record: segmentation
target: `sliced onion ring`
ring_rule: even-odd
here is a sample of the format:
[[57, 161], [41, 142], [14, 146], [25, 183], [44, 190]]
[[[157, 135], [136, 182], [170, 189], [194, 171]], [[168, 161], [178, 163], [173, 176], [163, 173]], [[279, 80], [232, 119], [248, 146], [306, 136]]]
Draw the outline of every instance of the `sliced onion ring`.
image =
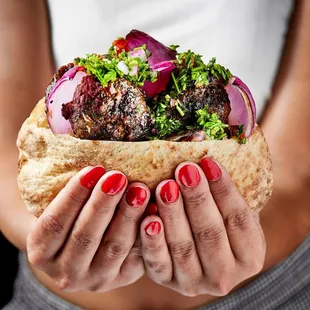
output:
[[249, 137], [252, 133], [254, 129], [256, 121], [256, 111], [255, 102], [251, 93], [247, 86], [237, 77], [233, 76], [230, 80], [225, 88], [228, 94], [231, 106], [231, 111], [228, 118], [228, 123], [231, 125], [244, 125], [244, 132], [246, 137]]
[[70, 121], [65, 119], [62, 115], [62, 105], [72, 101], [73, 97], [75, 91], [77, 86], [81, 83], [82, 78], [87, 75], [84, 71], [83, 67], [79, 66], [75, 66], [67, 71], [57, 82], [53, 89], [49, 95], [46, 101], [47, 114], [47, 118], [49, 125], [51, 129], [54, 134], [65, 134], [73, 132], [71, 126]]

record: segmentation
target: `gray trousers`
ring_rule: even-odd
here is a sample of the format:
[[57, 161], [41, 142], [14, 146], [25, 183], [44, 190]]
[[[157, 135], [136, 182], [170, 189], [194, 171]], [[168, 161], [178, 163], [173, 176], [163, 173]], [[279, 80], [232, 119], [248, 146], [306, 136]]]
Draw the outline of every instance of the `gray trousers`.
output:
[[[202, 310], [305, 310], [310, 310], [310, 236], [308, 236], [300, 246], [286, 259], [268, 271], [264, 273], [247, 286], [207, 306], [200, 308]], [[79, 308], [61, 299], [50, 292], [35, 279], [28, 267], [24, 255], [20, 254], [20, 264], [18, 274], [15, 283], [15, 292], [12, 301], [3, 310], [74, 310]]]

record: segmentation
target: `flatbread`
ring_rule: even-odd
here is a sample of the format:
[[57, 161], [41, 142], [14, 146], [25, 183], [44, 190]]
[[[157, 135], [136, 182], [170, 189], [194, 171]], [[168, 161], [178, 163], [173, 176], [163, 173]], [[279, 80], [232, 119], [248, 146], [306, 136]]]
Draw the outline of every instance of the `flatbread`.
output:
[[239, 190], [246, 200], [254, 213], [260, 211], [270, 197], [272, 192], [273, 177], [271, 160], [269, 150], [261, 129], [256, 125], [254, 132], [245, 144], [240, 144], [234, 139], [218, 141], [188, 142], [172, 142], [161, 140], [142, 142], [126, 142], [81, 140], [68, 135], [54, 135], [50, 129], [46, 120], [44, 99], [41, 99], [28, 118], [24, 123], [18, 135], [17, 144], [20, 152], [19, 157], [19, 169], [18, 182], [21, 194], [29, 211], [38, 217], [55, 197], [73, 175], [86, 166], [102, 165], [108, 170], [119, 170], [126, 174], [130, 182], [139, 181], [145, 183], [153, 191], [159, 182], [165, 179], [174, 177], [174, 171], [177, 165], [184, 161], [193, 161], [198, 163], [201, 158], [206, 155], [220, 162], [225, 166]]

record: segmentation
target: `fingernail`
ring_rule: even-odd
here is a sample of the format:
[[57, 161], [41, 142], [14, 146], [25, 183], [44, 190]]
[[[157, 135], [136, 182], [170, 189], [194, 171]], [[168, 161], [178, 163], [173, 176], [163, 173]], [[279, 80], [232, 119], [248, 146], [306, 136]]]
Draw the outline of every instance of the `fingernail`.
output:
[[153, 236], [159, 234], [161, 230], [161, 224], [157, 221], [153, 221], [155, 222], [151, 222], [145, 227], [145, 231], [149, 236]]
[[186, 165], [184, 165], [179, 171], [179, 179], [182, 184], [187, 187], [192, 188], [196, 187], [199, 183], [201, 178], [198, 170], [194, 165], [188, 164]]
[[158, 215], [158, 208], [156, 204], [154, 203], [150, 203], [147, 207], [144, 213], [144, 217], [146, 217], [152, 215]]
[[175, 181], [171, 180], [172, 181], [167, 181], [162, 187], [160, 191], [160, 196], [162, 200], [165, 204], [169, 204], [173, 203], [177, 201], [179, 197], [179, 187], [177, 183]]
[[110, 195], [115, 195], [119, 192], [125, 187], [126, 183], [126, 178], [123, 174], [119, 173], [115, 173], [111, 175], [103, 182], [102, 186], [102, 190], [105, 194]]
[[129, 205], [133, 207], [138, 207], [142, 206], [146, 199], [147, 195], [147, 193], [145, 189], [141, 187], [136, 186], [132, 186], [128, 191], [126, 195], [126, 201], [128, 204]]
[[101, 177], [105, 174], [105, 170], [104, 168], [100, 166], [96, 166], [86, 173], [80, 180], [80, 184], [85, 188], [90, 189], [94, 188], [97, 183]]
[[204, 158], [200, 160], [200, 165], [205, 174], [205, 175], [209, 182], [210, 181], [214, 181], [218, 180], [221, 176], [222, 173], [220, 168], [219, 167], [216, 162], [209, 158]]

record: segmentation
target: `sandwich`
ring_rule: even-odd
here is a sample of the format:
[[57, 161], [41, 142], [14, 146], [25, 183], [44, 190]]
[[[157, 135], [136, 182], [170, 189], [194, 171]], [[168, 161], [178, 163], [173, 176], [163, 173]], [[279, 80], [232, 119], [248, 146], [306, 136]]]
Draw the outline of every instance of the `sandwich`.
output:
[[117, 38], [105, 54], [88, 54], [84, 57], [77, 57], [72, 62], [61, 67], [54, 75], [46, 90], [45, 97], [41, 99], [22, 126], [18, 135], [19, 163], [18, 184], [23, 198], [29, 211], [36, 216], [40, 215], [73, 175], [86, 166], [102, 165], [108, 170], [121, 170], [128, 178], [129, 182], [139, 181], [145, 183], [153, 192], [159, 182], [168, 178], [173, 178], [176, 166], [183, 161], [193, 161], [198, 163], [203, 156], [210, 156], [224, 165], [254, 213], [260, 211], [271, 196], [273, 179], [271, 160], [268, 147], [262, 131], [256, 123], [256, 113], [255, 102], [249, 89], [244, 82], [218, 63], [214, 57], [208, 63], [204, 62], [202, 56], [191, 51], [178, 51], [180, 47], [176, 45], [166, 46], [145, 33], [137, 30], [133, 30], [124, 37]]

